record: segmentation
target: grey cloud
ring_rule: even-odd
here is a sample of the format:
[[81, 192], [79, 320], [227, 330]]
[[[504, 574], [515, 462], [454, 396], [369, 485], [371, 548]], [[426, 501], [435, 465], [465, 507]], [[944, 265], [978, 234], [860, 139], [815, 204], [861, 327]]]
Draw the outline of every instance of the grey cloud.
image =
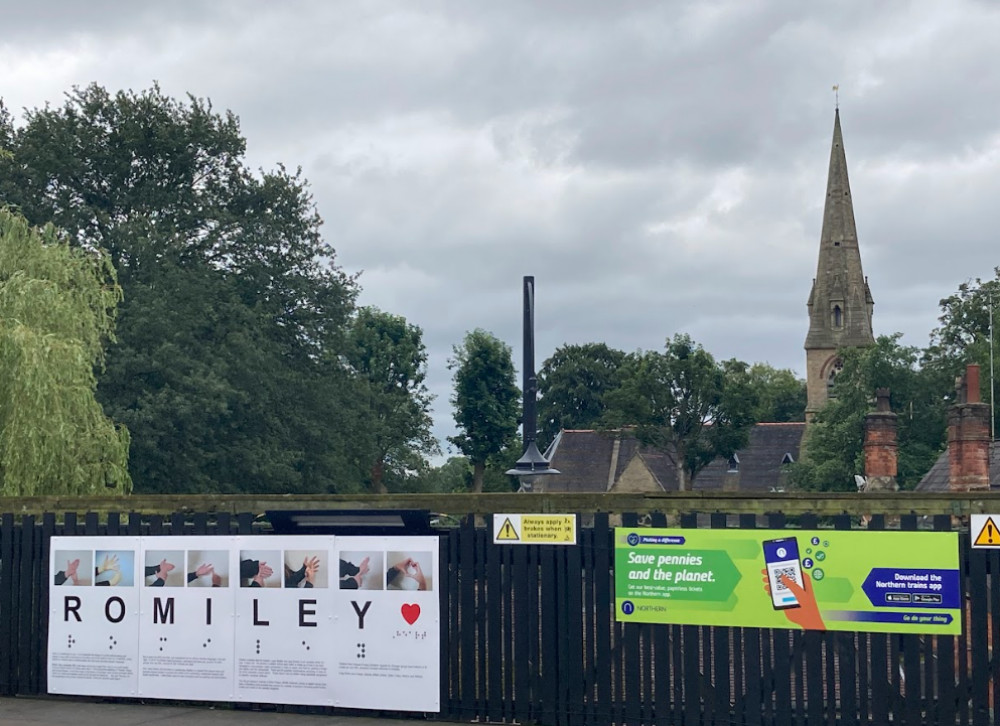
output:
[[837, 83], [864, 267], [873, 287], [876, 332], [904, 331], [907, 344], [925, 345], [940, 300], [965, 279], [993, 274], [996, 199], [1000, 190], [1000, 81], [994, 60], [1000, 13], [993, 3], [890, 0], [886, 2], [635, 2], [511, 0], [503, 3], [290, 3], [259, 5], [231, 2], [117, 6], [72, 3], [20, 5], [5, 21], [2, 63], [8, 106], [38, 106], [75, 84], [96, 80], [111, 89], [147, 87], [155, 78], [173, 95], [192, 92], [240, 115], [252, 165], [303, 165], [341, 265], [364, 271], [362, 301], [403, 315], [425, 330], [438, 435], [450, 434], [448, 356], [467, 330], [482, 326], [511, 344], [520, 367], [520, 281], [523, 274], [537, 275], [538, 363], [561, 344], [600, 341], [624, 350], [660, 348], [674, 332], [689, 332], [715, 355], [804, 370], [805, 302], [815, 270], [833, 115], [832, 84]]

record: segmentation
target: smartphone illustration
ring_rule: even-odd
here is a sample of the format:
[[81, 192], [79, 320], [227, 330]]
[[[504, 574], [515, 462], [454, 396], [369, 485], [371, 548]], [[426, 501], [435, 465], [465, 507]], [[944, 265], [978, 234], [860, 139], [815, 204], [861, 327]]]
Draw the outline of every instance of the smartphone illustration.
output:
[[800, 605], [796, 598], [780, 579], [783, 574], [796, 581], [798, 585], [803, 586], [802, 572], [797, 541], [796, 537], [790, 537], [764, 541], [763, 546], [764, 555], [772, 602], [774, 609], [785, 609], [799, 607]]

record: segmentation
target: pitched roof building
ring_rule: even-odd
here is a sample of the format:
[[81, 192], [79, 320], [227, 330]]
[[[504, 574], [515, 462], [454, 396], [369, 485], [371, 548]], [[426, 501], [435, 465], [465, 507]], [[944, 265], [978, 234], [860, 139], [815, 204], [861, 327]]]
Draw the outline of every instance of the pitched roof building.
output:
[[[544, 455], [562, 475], [538, 478], [532, 487], [534, 491], [557, 492], [622, 492], [679, 491], [675, 464], [662, 452], [645, 448], [627, 431], [604, 432], [592, 430], [563, 430], [555, 439]], [[756, 424], [751, 431], [748, 444], [727, 460], [717, 459], [697, 475], [692, 486], [695, 491], [783, 491], [785, 484], [784, 465], [796, 461], [805, 424], [801, 422]]]

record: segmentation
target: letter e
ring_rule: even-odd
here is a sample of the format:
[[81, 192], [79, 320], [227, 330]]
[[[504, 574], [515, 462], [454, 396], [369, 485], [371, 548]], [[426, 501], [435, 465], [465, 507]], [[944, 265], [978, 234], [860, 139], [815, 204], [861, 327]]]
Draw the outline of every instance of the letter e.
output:
[[316, 615], [316, 609], [308, 609], [305, 605], [316, 605], [317, 601], [313, 599], [308, 600], [299, 600], [299, 627], [316, 627], [317, 623], [314, 621], [308, 621], [305, 619], [307, 615]]

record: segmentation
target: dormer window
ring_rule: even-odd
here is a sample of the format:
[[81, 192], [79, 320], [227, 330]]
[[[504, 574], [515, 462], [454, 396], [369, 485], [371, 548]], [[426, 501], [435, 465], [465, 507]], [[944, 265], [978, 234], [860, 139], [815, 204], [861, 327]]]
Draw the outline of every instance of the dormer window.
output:
[[841, 306], [837, 304], [833, 306], [832, 313], [832, 323], [834, 328], [838, 329], [842, 327], [843, 323], [843, 312]]
[[728, 464], [728, 473], [738, 473], [740, 468], [740, 461], [738, 456], [735, 452], [729, 459]]
[[782, 458], [781, 465], [786, 465], [794, 463], [794, 459], [792, 455], [787, 451]]

